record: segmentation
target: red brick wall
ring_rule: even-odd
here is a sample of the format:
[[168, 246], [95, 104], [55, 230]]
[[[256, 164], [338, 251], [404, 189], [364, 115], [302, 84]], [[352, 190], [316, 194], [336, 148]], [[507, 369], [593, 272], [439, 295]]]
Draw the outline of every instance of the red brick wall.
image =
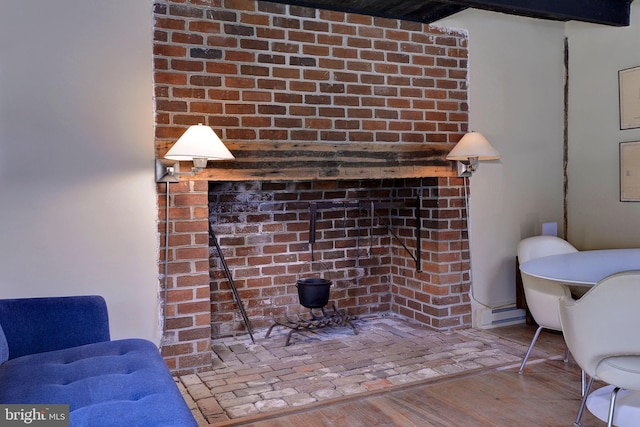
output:
[[[162, 349], [162, 353], [170, 369], [176, 372], [189, 372], [210, 368], [211, 360], [211, 347], [210, 340], [211, 330], [209, 261], [209, 232], [207, 182], [201, 181], [184, 181], [169, 185], [169, 234], [166, 285], [166, 295], [162, 291], [160, 296], [166, 303], [163, 308], [166, 319]], [[166, 235], [166, 184], [159, 184], [159, 232], [161, 236], [161, 246], [164, 247]], [[162, 262], [165, 258], [164, 249], [160, 253], [160, 275], [164, 281], [165, 267]]]
[[[439, 143], [452, 146], [467, 129], [467, 39], [464, 34], [446, 31], [415, 23], [248, 0], [155, 0], [154, 67], [156, 114], [156, 153], [159, 158], [190, 124], [202, 123], [212, 126], [225, 143], [250, 145], [259, 153], [261, 142], [299, 144], [300, 150], [324, 143]], [[441, 329], [470, 324], [466, 283], [457, 270], [469, 268], [459, 264], [461, 181], [455, 178], [432, 178], [422, 209], [429, 213], [422, 241], [431, 246], [421, 274], [414, 271], [388, 237], [380, 236], [376, 244], [387, 253], [386, 243], [391, 244], [391, 258], [367, 269], [375, 279], [359, 278], [359, 283], [376, 280], [382, 284], [366, 284], [367, 295], [356, 295], [355, 289], [338, 296], [339, 304], [356, 307], [355, 301], [364, 302], [365, 312], [389, 308]], [[212, 354], [204, 337], [205, 323], [211, 321], [211, 312], [203, 308], [209, 288], [205, 271], [210, 259], [204, 254], [207, 210], [201, 203], [207, 184], [196, 181], [171, 185], [181, 193], [174, 198], [176, 219], [195, 228], [183, 230], [171, 239], [167, 341], [163, 351], [171, 369], [182, 371], [205, 369]], [[223, 333], [219, 320], [234, 313], [228, 303], [224, 311], [214, 300], [214, 333]], [[304, 248], [304, 230], [295, 230], [299, 246], [292, 258], [309, 251]], [[264, 318], [267, 309], [249, 295], [251, 314], [259, 310]], [[282, 299], [286, 311], [291, 309], [291, 283]], [[219, 286], [220, 270], [214, 269], [213, 289]], [[272, 280], [284, 266], [274, 262]], [[306, 183], [316, 190], [334, 184]], [[240, 278], [249, 290], [257, 287], [247, 278]], [[247, 265], [266, 261], [244, 258]], [[329, 197], [343, 198], [344, 189]], [[268, 160], [285, 164], [290, 158]], [[299, 212], [298, 228], [306, 222]], [[402, 224], [405, 233], [411, 233], [413, 228]], [[365, 166], [362, 171], [363, 181], [368, 174]], [[283, 280], [291, 281], [290, 269]]]
[[398, 271], [393, 276], [392, 294], [394, 299], [394, 311], [424, 323], [436, 329], [443, 330], [471, 325], [469, 253], [465, 203], [465, 191], [462, 178], [433, 178], [434, 184], [421, 196], [423, 214], [422, 236], [423, 256], [422, 271], [418, 272], [400, 265]]
[[466, 59], [467, 55], [467, 39], [462, 33], [448, 32], [418, 23], [378, 18], [249, 0], [158, 0], [154, 6], [156, 21], [154, 52], [156, 95], [156, 135], [160, 143], [174, 141], [188, 125], [200, 122], [211, 125], [224, 141], [300, 141], [431, 142], [457, 142], [467, 125]]

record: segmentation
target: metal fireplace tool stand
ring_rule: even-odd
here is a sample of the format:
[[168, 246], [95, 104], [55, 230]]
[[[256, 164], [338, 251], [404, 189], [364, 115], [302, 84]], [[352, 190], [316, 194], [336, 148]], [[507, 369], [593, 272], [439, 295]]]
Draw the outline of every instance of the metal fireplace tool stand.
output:
[[249, 333], [251, 340], [255, 344], [252, 327], [248, 317], [241, 299], [239, 295], [232, 276], [227, 264], [212, 227], [210, 225], [210, 234], [218, 253], [225, 272], [231, 288], [234, 298], [243, 318], [245, 324]]

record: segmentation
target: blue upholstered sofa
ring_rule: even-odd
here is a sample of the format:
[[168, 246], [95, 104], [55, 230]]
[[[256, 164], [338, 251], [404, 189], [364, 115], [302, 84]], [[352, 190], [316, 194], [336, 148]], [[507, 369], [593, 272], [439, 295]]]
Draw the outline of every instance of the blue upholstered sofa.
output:
[[107, 309], [104, 299], [98, 296], [78, 296], [0, 300], [0, 404], [68, 404], [70, 409], [70, 426], [154, 426], [198, 426], [195, 421], [156, 346], [151, 342], [141, 339], [110, 340]]

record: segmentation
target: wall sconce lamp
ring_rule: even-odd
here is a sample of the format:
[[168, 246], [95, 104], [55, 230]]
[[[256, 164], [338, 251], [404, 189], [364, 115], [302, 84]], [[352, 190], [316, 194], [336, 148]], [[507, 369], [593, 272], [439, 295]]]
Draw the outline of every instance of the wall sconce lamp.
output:
[[457, 161], [458, 177], [470, 177], [477, 169], [479, 161], [500, 159], [500, 155], [485, 137], [481, 134], [477, 132], [471, 132], [465, 134], [456, 145], [449, 153], [446, 157], [447, 160]]
[[[211, 127], [198, 124], [189, 127], [170, 149], [165, 155], [163, 160], [156, 160], [156, 182], [179, 182], [178, 175], [189, 175], [193, 176], [197, 173], [202, 171], [206, 167], [209, 160], [230, 160], [235, 158], [216, 134]], [[179, 161], [193, 161], [194, 166], [190, 172], [180, 172], [179, 167]]]

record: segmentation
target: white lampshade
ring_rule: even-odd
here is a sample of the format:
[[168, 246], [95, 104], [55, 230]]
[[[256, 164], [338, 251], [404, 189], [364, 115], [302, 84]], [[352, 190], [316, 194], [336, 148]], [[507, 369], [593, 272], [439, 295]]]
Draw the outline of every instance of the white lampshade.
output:
[[188, 161], [196, 159], [219, 160], [227, 160], [235, 158], [216, 134], [211, 127], [198, 124], [189, 127], [165, 155], [165, 159], [180, 161]]
[[464, 135], [446, 157], [447, 160], [467, 161], [470, 158], [476, 158], [479, 160], [493, 160], [500, 159], [500, 155], [497, 151], [483, 135], [477, 132], [471, 132]]

